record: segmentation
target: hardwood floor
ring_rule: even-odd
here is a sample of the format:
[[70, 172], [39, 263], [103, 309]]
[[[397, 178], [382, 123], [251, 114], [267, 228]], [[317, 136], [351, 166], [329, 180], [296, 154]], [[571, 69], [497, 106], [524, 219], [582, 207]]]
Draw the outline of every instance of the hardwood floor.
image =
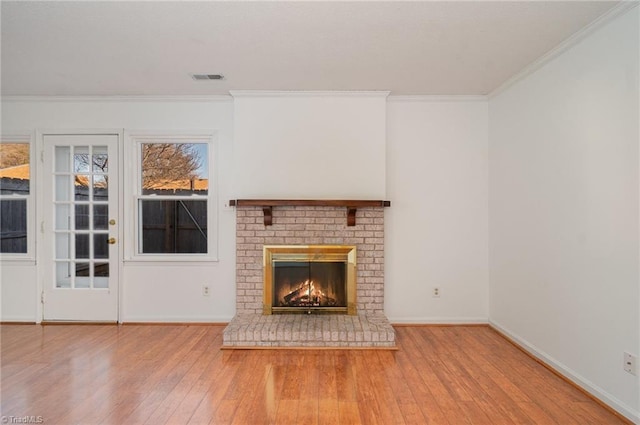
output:
[[45, 424], [358, 424], [599, 424], [620, 424], [625, 422], [530, 358], [488, 327], [396, 327], [399, 351], [299, 350], [220, 350], [224, 326], [210, 325], [117, 326], [113, 325], [81, 326], [1, 325], [1, 415], [8, 417], [41, 416]]

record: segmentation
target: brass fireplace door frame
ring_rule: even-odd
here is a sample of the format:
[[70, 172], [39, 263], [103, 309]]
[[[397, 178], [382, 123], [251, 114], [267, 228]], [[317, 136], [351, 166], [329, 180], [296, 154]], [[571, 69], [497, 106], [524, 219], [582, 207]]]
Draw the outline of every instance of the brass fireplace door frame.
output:
[[344, 313], [351, 315], [357, 315], [356, 300], [356, 246], [346, 245], [264, 245], [263, 252], [264, 287], [263, 292], [263, 314], [270, 315], [275, 312], [303, 313], [307, 310], [300, 308], [272, 308], [273, 290], [273, 261], [298, 261], [302, 262], [319, 261], [342, 261], [346, 262], [347, 307], [342, 309], [334, 307], [318, 307], [311, 309], [318, 312]]

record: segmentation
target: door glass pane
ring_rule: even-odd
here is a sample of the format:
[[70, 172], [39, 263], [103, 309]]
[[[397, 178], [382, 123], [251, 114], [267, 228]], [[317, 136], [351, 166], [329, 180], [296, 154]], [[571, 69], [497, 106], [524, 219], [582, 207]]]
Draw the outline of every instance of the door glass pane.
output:
[[70, 229], [70, 205], [66, 204], [57, 204], [55, 208], [56, 210], [56, 230], [66, 230]]
[[109, 222], [108, 185], [109, 181], [108, 146], [59, 146], [55, 148], [55, 172], [59, 174], [54, 176], [55, 188], [54, 192], [55, 228], [55, 287], [83, 290], [98, 289], [108, 289], [110, 274], [109, 251], [111, 247], [108, 243], [110, 226]]
[[90, 171], [89, 148], [86, 146], [79, 146], [74, 148], [74, 172], [79, 173], [86, 173]]
[[55, 201], [71, 201], [70, 189], [71, 185], [70, 184], [70, 176], [56, 176], [55, 179], [56, 192], [56, 196]]
[[93, 238], [94, 242], [94, 258], [99, 259], [108, 259], [108, 234], [94, 234]]
[[87, 175], [75, 175], [74, 186], [75, 200], [80, 201], [89, 201], [89, 183], [91, 180], [91, 176]]
[[[86, 262], [76, 262], [75, 265], [75, 276], [78, 277], [89, 277], [90, 273], [90, 263]], [[76, 286], [78, 286], [77, 283], [77, 278], [76, 281]]]
[[81, 205], [75, 204], [75, 230], [89, 230], [89, 211], [90, 205]]
[[107, 146], [94, 146], [93, 151], [92, 164], [94, 173], [108, 173], [108, 163]]
[[93, 175], [93, 196], [95, 201], [108, 201], [108, 181], [106, 176], [100, 175]]
[[95, 263], [94, 266], [94, 276], [97, 277], [109, 277], [109, 263]]
[[71, 288], [71, 262], [56, 262], [56, 288]]
[[86, 259], [90, 258], [89, 255], [89, 234], [75, 234], [75, 248], [76, 246], [75, 258], [79, 258]]
[[58, 233], [55, 235], [56, 243], [56, 252], [55, 259], [70, 259], [70, 233]]
[[55, 172], [70, 172], [70, 147], [66, 146], [55, 146]]
[[94, 204], [94, 230], [108, 230], [108, 205]]

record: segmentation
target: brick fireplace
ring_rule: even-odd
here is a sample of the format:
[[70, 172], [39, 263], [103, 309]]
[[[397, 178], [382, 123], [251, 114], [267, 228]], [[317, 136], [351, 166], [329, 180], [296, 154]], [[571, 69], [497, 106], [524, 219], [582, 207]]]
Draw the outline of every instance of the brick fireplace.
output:
[[[395, 347], [395, 332], [384, 315], [384, 208], [388, 202], [373, 206], [365, 203], [358, 207], [334, 205], [338, 201], [316, 202], [312, 205], [285, 205], [244, 205], [238, 201], [236, 208], [236, 315], [224, 332], [224, 347]], [[264, 315], [264, 246], [298, 246], [331, 246], [342, 245], [355, 247], [356, 257], [356, 315], [320, 314]]]

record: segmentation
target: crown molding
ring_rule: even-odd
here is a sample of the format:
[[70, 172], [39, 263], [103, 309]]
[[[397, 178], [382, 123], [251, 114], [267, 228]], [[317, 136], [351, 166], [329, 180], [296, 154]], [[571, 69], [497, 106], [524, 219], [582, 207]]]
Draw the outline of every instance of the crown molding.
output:
[[281, 97], [285, 98], [296, 97], [381, 97], [385, 98], [389, 96], [390, 91], [279, 91], [257, 90], [231, 90], [229, 92], [233, 98], [246, 97]]
[[533, 73], [583, 40], [618, 17], [625, 14], [640, 4], [640, 0], [623, 0], [604, 14], [568, 38], [536, 60], [527, 66], [522, 70], [507, 80], [487, 95], [488, 100], [498, 95], [521, 80]]
[[4, 102], [229, 102], [233, 100], [232, 96], [226, 95], [158, 95], [137, 95], [115, 96], [57, 96], [2, 96], [1, 101]]
[[486, 102], [489, 98], [485, 95], [402, 95], [394, 96], [392, 95], [387, 98], [388, 102], [402, 101], [403, 102]]

